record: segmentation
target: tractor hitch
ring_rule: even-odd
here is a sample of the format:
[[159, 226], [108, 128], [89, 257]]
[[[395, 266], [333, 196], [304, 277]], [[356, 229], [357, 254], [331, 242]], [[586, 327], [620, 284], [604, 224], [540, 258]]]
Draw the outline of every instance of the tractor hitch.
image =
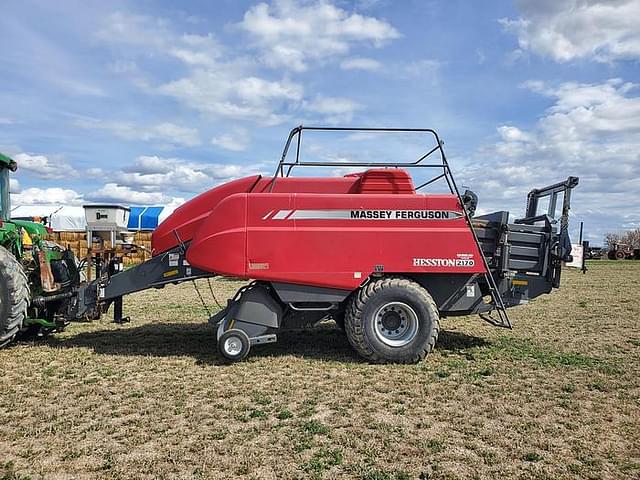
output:
[[[101, 277], [80, 287], [78, 291], [78, 304], [75, 316], [79, 319], [89, 311], [98, 308], [105, 312], [112, 303], [114, 307], [114, 323], [125, 323], [129, 321], [128, 317], [123, 317], [122, 297], [129, 294], [152, 288], [161, 288], [168, 284], [176, 284], [201, 278], [212, 277], [213, 273], [203, 271], [191, 266], [187, 261], [181, 245], [171, 250], [148, 260], [128, 270], [123, 270], [120, 265], [108, 265], [103, 271]], [[110, 263], [121, 262], [121, 258], [113, 258]]]

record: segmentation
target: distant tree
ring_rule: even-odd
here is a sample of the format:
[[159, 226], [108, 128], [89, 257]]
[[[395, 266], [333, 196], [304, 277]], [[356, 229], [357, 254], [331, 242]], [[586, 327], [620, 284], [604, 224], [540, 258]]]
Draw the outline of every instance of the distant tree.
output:
[[634, 248], [640, 248], [640, 228], [635, 228], [637, 229], [629, 230], [623, 233], [615, 233], [611, 232], [604, 235], [605, 243], [609, 249], [613, 248], [613, 244], [626, 244]]
[[606, 233], [604, 237], [605, 243], [609, 249], [612, 249], [614, 244], [621, 243], [621, 235], [617, 233], [613, 233], [609, 232], [611, 233]]
[[640, 228], [636, 228], [636, 229], [628, 231], [625, 235], [626, 241], [624, 242], [635, 248], [640, 248]]

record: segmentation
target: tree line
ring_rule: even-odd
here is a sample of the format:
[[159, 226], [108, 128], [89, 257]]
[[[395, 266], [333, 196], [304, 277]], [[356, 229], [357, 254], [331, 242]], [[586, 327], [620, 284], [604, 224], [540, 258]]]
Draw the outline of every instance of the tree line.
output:
[[640, 228], [636, 228], [625, 232], [609, 233], [605, 234], [604, 241], [605, 239], [605, 243], [609, 249], [613, 248], [613, 244], [624, 244], [628, 245], [633, 248], [640, 248]]

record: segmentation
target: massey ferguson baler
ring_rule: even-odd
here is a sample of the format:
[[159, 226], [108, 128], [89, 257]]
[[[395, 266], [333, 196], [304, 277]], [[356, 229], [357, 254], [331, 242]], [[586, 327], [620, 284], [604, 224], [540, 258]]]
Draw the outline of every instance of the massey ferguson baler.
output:
[[[118, 274], [118, 264], [105, 266], [99, 279], [79, 289], [75, 315], [80, 317], [97, 306], [113, 306], [117, 321], [122, 314], [122, 296], [148, 288], [220, 275], [253, 280], [209, 321], [217, 326], [218, 349], [228, 360], [244, 359], [252, 346], [276, 341], [280, 328], [311, 324], [331, 317], [344, 330], [353, 348], [370, 361], [410, 363], [422, 360], [436, 345], [440, 317], [477, 314], [494, 325], [511, 328], [506, 308], [522, 304], [560, 285], [561, 262], [571, 260], [568, 221], [571, 189], [579, 183], [576, 177], [529, 193], [525, 217], [509, 224], [507, 211], [474, 217], [478, 197], [470, 191], [460, 194], [447, 163], [442, 144], [434, 130], [419, 129], [298, 128], [291, 131], [274, 177], [256, 175], [232, 181], [207, 191], [182, 205], [153, 232], [151, 260]], [[366, 162], [312, 162], [301, 159], [302, 132], [308, 131], [421, 132], [433, 139], [435, 146], [412, 163]], [[293, 167], [370, 167], [341, 177], [290, 177]], [[447, 185], [447, 194], [420, 194], [419, 190], [439, 180]], [[436, 173], [417, 186], [408, 170]], [[538, 199], [549, 196], [548, 212], [538, 214]], [[556, 204], [562, 195], [560, 219], [555, 218]], [[287, 158], [291, 144], [296, 146], [294, 161]]]

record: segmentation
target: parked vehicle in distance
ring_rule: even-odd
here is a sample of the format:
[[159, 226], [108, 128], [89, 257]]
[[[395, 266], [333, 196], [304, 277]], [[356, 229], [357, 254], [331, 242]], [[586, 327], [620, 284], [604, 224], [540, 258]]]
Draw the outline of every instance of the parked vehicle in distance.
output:
[[622, 260], [626, 259], [630, 260], [634, 259], [636, 260], [640, 259], [640, 249], [635, 249], [630, 245], [622, 243], [615, 243], [610, 246], [607, 256], [611, 260]]

